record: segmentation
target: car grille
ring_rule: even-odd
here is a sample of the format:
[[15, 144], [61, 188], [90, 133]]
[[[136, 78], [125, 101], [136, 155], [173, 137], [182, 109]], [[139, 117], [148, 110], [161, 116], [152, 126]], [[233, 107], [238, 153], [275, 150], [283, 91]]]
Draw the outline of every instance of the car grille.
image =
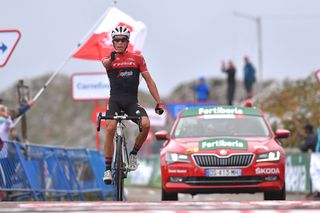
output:
[[254, 156], [253, 154], [233, 154], [225, 157], [219, 156], [212, 154], [202, 155], [204, 154], [195, 154], [194, 153], [193, 158], [196, 164], [200, 167], [245, 167], [251, 164], [252, 161]]
[[244, 176], [242, 177], [189, 177], [184, 180], [184, 183], [191, 185], [198, 186], [207, 186], [212, 185], [210, 186], [229, 185], [251, 185], [258, 184], [264, 181], [265, 177], [264, 176], [260, 176], [254, 177], [250, 176], [246, 177]]

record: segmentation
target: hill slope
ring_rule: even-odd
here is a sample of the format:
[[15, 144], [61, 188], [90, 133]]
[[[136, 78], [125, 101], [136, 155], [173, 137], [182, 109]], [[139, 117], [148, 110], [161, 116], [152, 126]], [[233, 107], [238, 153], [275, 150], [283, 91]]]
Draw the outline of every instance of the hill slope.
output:
[[[73, 101], [71, 91], [71, 78], [61, 75], [56, 77], [27, 114], [28, 128], [28, 138], [31, 143], [38, 143], [51, 145], [85, 147], [95, 147], [95, 132], [96, 126], [91, 121], [91, 113], [94, 107], [94, 102], [90, 101], [78, 102]], [[294, 147], [302, 140], [301, 135], [303, 125], [308, 122], [312, 124], [316, 127], [320, 126], [320, 84], [315, 79], [313, 74], [306, 79], [295, 81], [291, 81], [287, 80], [283, 82], [270, 81], [264, 82], [260, 85], [255, 85], [255, 90], [260, 86], [261, 90], [253, 100], [254, 104], [263, 109], [266, 113], [269, 121], [274, 129], [279, 128], [285, 128], [292, 131], [292, 137], [284, 143], [285, 146]], [[195, 97], [192, 88], [196, 81], [192, 81], [180, 85], [166, 98], [167, 102], [171, 102], [184, 101], [189, 102], [194, 101]], [[226, 88], [225, 79], [206, 79], [212, 89], [210, 99], [219, 103], [226, 104]], [[0, 97], [5, 100], [3, 102], [11, 108], [17, 107], [17, 91], [15, 85], [13, 87], [2, 93]], [[25, 81], [25, 84], [30, 86], [30, 96], [33, 97], [49, 78], [49, 74], [39, 78]], [[142, 105], [147, 106], [154, 107], [154, 101], [150, 95], [140, 91], [139, 94], [139, 100]], [[242, 82], [238, 81], [237, 84], [235, 103], [240, 105], [244, 96], [244, 92]], [[170, 129], [173, 120], [169, 120], [165, 129]], [[104, 138], [104, 130], [100, 134], [101, 138]], [[106, 103], [103, 101], [99, 101], [100, 106]], [[158, 148], [161, 144], [155, 144]]]

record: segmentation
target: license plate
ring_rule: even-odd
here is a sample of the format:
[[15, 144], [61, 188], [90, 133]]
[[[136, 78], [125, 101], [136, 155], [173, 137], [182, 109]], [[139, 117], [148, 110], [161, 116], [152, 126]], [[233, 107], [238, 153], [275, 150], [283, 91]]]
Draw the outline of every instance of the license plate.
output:
[[206, 169], [206, 176], [212, 177], [216, 177], [231, 176], [241, 176], [242, 174], [242, 173], [241, 169]]

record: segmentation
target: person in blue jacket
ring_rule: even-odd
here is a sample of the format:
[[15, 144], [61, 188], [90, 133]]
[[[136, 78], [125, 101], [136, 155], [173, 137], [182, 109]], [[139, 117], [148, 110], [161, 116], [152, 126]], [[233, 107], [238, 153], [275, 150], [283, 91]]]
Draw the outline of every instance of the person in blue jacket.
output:
[[244, 84], [247, 95], [247, 98], [251, 98], [253, 97], [253, 93], [252, 89], [253, 85], [256, 80], [255, 72], [255, 68], [254, 67], [247, 56], [245, 56], [244, 59], [245, 64], [244, 67]]
[[210, 89], [209, 85], [205, 82], [205, 78], [204, 77], [200, 77], [199, 79], [199, 83], [198, 84], [194, 86], [194, 89], [197, 94], [197, 100], [200, 102], [208, 101], [210, 94]]

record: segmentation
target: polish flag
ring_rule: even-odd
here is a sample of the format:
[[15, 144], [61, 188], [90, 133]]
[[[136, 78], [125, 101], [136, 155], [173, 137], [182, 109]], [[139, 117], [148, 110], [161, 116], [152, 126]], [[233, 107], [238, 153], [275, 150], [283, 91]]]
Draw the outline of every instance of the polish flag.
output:
[[111, 32], [115, 27], [119, 26], [123, 26], [127, 27], [130, 31], [130, 42], [127, 50], [130, 52], [141, 53], [146, 35], [146, 27], [144, 23], [135, 20], [131, 17], [113, 6], [106, 15], [100, 24], [87, 41], [74, 53], [72, 57], [81, 59], [92, 60], [100, 60], [104, 57], [109, 55], [114, 49], [112, 43]]

